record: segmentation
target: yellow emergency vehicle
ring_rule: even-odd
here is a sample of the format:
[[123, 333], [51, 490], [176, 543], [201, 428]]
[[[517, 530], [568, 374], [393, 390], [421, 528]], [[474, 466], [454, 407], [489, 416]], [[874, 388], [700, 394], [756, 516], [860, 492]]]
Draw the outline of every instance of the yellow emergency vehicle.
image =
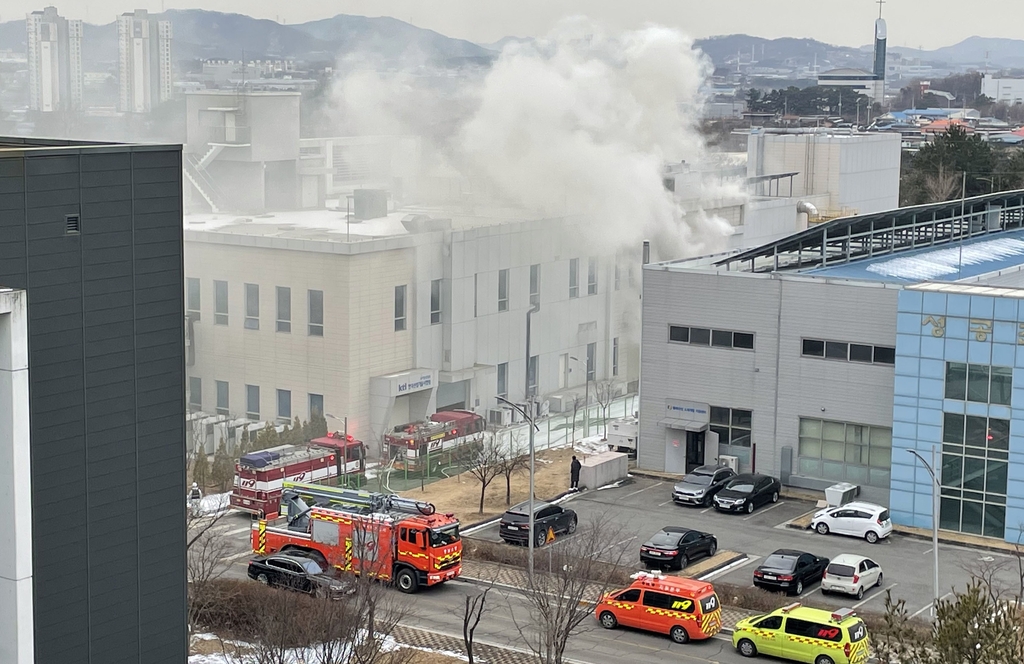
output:
[[831, 611], [802, 607], [800, 603], [794, 603], [768, 614], [743, 619], [736, 624], [733, 634], [733, 645], [743, 656], [752, 657], [760, 654], [812, 664], [864, 664], [869, 657], [867, 629], [851, 608]]

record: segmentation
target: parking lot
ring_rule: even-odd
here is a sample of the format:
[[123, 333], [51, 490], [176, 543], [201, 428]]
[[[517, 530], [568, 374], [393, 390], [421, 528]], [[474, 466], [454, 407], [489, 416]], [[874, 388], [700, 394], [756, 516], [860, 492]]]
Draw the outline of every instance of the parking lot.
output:
[[[813, 503], [787, 498], [760, 508], [752, 514], [721, 514], [710, 508], [677, 506], [671, 500], [672, 483], [640, 478], [634, 482], [615, 488], [583, 492], [562, 504], [578, 512], [581, 528], [595, 519], [609, 518], [621, 525], [618, 541], [610, 542], [603, 557], [615, 558], [620, 551], [624, 562], [638, 565], [639, 546], [664, 525], [682, 526], [712, 533], [717, 537], [719, 550], [746, 554], [746, 559], [700, 578], [745, 586], [752, 586], [752, 572], [764, 557], [781, 548], [795, 549], [831, 558], [843, 552], [870, 557], [880, 564], [884, 573], [883, 587], [870, 590], [860, 601], [852, 597], [822, 596], [818, 584], [807, 589], [801, 598], [813, 597], [815, 602], [834, 607], [849, 606], [877, 611], [883, 611], [885, 590], [890, 589], [895, 599], [905, 599], [908, 614], [926, 616], [932, 602], [932, 542], [895, 534], [873, 546], [862, 539], [831, 535], [823, 537], [810, 530], [798, 530], [786, 526], [787, 522], [816, 508]], [[963, 590], [969, 578], [968, 569], [1008, 563], [1009, 557], [1005, 554], [940, 543], [940, 593], [950, 593], [954, 587]], [[499, 542], [496, 524], [471, 535]], [[996, 576], [1007, 585], [1015, 582], [1008, 568]], [[780, 605], [786, 602], [780, 595]]]

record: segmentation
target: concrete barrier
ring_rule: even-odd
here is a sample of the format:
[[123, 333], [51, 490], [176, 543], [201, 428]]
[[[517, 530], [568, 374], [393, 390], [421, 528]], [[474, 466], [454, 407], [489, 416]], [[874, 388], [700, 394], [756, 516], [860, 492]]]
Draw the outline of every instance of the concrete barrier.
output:
[[628, 454], [608, 451], [593, 455], [581, 460], [580, 488], [594, 489], [627, 477], [628, 473]]

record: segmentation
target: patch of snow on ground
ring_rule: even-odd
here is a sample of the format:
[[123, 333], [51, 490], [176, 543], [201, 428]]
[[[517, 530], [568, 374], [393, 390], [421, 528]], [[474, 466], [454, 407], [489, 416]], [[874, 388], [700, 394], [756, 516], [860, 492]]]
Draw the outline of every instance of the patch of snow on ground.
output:
[[[244, 653], [236, 655], [217, 653], [205, 654], [189, 655], [188, 664], [251, 664], [257, 661], [253, 654]], [[286, 650], [280, 664], [310, 664], [318, 661], [316, 651], [311, 648], [298, 648]], [[399, 643], [389, 635], [385, 635], [380, 649], [386, 653], [402, 647], [410, 647]], [[197, 635], [197, 638], [204, 638], [215, 641], [218, 637], [214, 635]], [[241, 642], [227, 642], [244, 648], [249, 645]], [[419, 650], [428, 650], [424, 648], [415, 648]], [[345, 659], [344, 655], [339, 659]], [[453, 653], [452, 656], [459, 656]]]
[[609, 451], [608, 441], [602, 439], [601, 434], [584, 438], [574, 443], [573, 447], [574, 451], [580, 452], [584, 454], [597, 454]]
[[[214, 516], [230, 509], [230, 492], [226, 493], [212, 494], [202, 497], [195, 512], [197, 516]], [[191, 509], [191, 502], [186, 498], [186, 507]]]

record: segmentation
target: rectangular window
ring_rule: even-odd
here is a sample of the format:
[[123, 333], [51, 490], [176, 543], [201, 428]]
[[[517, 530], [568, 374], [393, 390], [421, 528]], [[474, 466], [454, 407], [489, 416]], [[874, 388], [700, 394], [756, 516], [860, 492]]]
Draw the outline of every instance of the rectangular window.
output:
[[245, 304], [245, 316], [244, 325], [245, 329], [259, 330], [259, 286], [256, 284], [249, 284], [244, 284]]
[[[940, 526], [946, 529], [995, 537], [1004, 537], [1007, 483], [1006, 474], [1010, 424], [1008, 420], [950, 413], [944, 413], [941, 479], [943, 497], [940, 510]], [[968, 376], [975, 364], [967, 367]]]
[[694, 345], [700, 345], [705, 346], [709, 345], [711, 333], [710, 329], [704, 328], [700, 328], [690, 327], [690, 343]]
[[889, 486], [889, 470], [891, 462], [892, 430], [888, 428], [816, 419], [800, 418], [799, 423], [798, 456], [798, 474], [829, 480], [840, 480], [880, 487]]
[[873, 360], [873, 355], [874, 347], [869, 345], [855, 344], [851, 343], [849, 347], [849, 360], [853, 362], [862, 362], [871, 363]]
[[964, 363], [946, 362], [945, 389], [945, 398], [956, 400], [966, 400], [967, 365]]
[[540, 304], [540, 264], [535, 264], [530, 266], [530, 306]]
[[196, 278], [186, 278], [186, 308], [190, 318], [194, 321], [200, 321], [201, 301], [201, 296], [200, 279]]
[[597, 258], [592, 257], [588, 259], [588, 295], [593, 295], [597, 293], [598, 287], [598, 263]]
[[431, 280], [430, 311], [430, 322], [432, 325], [441, 323], [441, 279]]
[[843, 342], [832, 342], [830, 341], [825, 343], [825, 358], [847, 360], [848, 358], [848, 344]]
[[503, 269], [498, 271], [498, 311], [500, 312], [508, 310], [508, 285], [509, 269]]
[[616, 336], [612, 341], [612, 376], [618, 376], [619, 372], [619, 340]]
[[309, 412], [309, 418], [311, 419], [316, 416], [324, 416], [324, 398], [322, 394], [308, 394]]
[[731, 445], [747, 448], [751, 447], [752, 411], [719, 407], [711, 407], [710, 414], [710, 430], [718, 434], [718, 441], [720, 445]]
[[322, 290], [308, 290], [308, 335], [322, 337], [324, 333], [324, 299]]
[[735, 332], [733, 335], [733, 347], [736, 348], [753, 350], [754, 346], [754, 335], [750, 333]]
[[968, 366], [967, 400], [975, 402], [987, 403], [989, 398], [990, 369], [988, 366], [972, 364]]
[[621, 282], [620, 266], [616, 263], [614, 266], [614, 290], [616, 291], [620, 290]]
[[597, 342], [587, 343], [586, 354], [586, 369], [587, 381], [592, 381], [596, 380], [596, 356]]
[[508, 392], [507, 387], [508, 362], [504, 363], [499, 363], [497, 366], [497, 396], [507, 397]]
[[246, 417], [253, 420], [260, 420], [260, 390], [259, 386], [250, 385], [246, 385]]
[[569, 260], [569, 298], [577, 298], [579, 294], [578, 284], [579, 268], [579, 261], [576, 257]]
[[824, 357], [825, 351], [825, 344], [823, 340], [803, 339], [802, 344], [802, 355], [816, 357]]
[[688, 343], [690, 338], [690, 328], [688, 327], [669, 325], [669, 341], [671, 342]]
[[406, 285], [395, 286], [394, 293], [394, 331], [404, 331], [406, 328]]
[[229, 414], [229, 385], [227, 381], [215, 381], [216, 389], [216, 405], [217, 413], [221, 415], [225, 415]]
[[720, 330], [712, 330], [711, 345], [717, 347], [721, 347], [732, 348], [732, 332]]
[[1012, 377], [1012, 368], [1006, 367], [992, 366], [991, 371], [990, 385], [991, 385], [989, 402], [993, 404], [1010, 405], [1011, 401]]
[[228, 325], [228, 285], [226, 281], [220, 281], [214, 280], [214, 287], [215, 311], [214, 325]]
[[291, 420], [291, 392], [288, 390], [283, 390], [279, 389], [276, 391], [277, 397], [277, 418]]
[[278, 286], [276, 289], [277, 311], [276, 332], [290, 333], [291, 329], [291, 312], [290, 287], [282, 287]]
[[527, 397], [533, 396], [537, 391], [537, 380], [538, 374], [539, 356], [535, 355], [530, 357], [527, 368], [528, 392]]
[[895, 361], [895, 347], [879, 346], [874, 346], [874, 363], [879, 364], [883, 364], [894, 365]]
[[478, 315], [478, 287], [479, 275], [474, 273], [473, 292], [473, 315], [475, 319]]
[[189, 377], [189, 405], [198, 410], [202, 408], [202, 382], [200, 377]]

